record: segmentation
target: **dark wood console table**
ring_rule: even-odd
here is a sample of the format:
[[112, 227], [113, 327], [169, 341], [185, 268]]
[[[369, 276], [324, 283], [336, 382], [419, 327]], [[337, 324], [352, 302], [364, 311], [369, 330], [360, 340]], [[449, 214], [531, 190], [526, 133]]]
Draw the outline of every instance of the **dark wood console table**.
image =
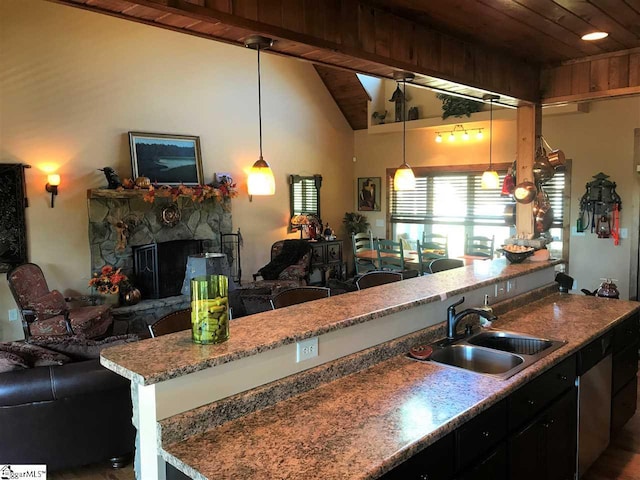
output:
[[342, 280], [344, 266], [343, 257], [343, 240], [332, 240], [330, 241], [325, 241], [311, 242], [312, 246], [312, 255], [310, 276], [312, 285], [319, 285], [326, 286], [329, 275], [333, 272], [333, 276]]

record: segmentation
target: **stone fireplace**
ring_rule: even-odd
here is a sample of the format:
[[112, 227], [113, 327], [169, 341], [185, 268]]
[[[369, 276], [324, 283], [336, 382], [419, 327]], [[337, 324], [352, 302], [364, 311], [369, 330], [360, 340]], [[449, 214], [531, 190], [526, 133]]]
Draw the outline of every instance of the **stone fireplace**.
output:
[[[88, 190], [89, 237], [92, 272], [98, 271], [103, 265], [111, 265], [122, 270], [138, 287], [135, 271], [134, 250], [157, 243], [173, 250], [173, 245], [186, 243], [197, 244], [202, 252], [221, 252], [220, 234], [232, 232], [231, 200], [227, 199], [220, 203], [215, 199], [208, 199], [200, 203], [186, 196], [180, 196], [174, 201], [169, 197], [156, 197], [152, 204], [144, 200], [145, 190], [129, 190], [119, 191], [104, 189]], [[143, 295], [143, 301], [136, 305], [113, 309], [114, 318], [124, 329], [114, 333], [147, 333], [147, 325], [172, 311], [189, 307], [188, 296], [177, 295], [156, 299]], [[191, 250], [183, 250], [181, 255], [185, 256], [184, 265], [181, 272], [180, 285], [186, 268], [186, 257]], [[174, 265], [172, 273], [181, 270]], [[197, 242], [175, 242], [188, 240]]]

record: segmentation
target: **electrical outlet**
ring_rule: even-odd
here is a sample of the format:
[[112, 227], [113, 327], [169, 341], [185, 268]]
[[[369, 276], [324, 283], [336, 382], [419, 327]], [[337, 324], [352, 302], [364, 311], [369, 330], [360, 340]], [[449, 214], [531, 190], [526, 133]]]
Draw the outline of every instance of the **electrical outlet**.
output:
[[506, 289], [507, 293], [514, 291], [517, 287], [517, 283], [515, 278], [507, 281], [506, 284], [507, 288]]
[[9, 309], [8, 311], [8, 315], [9, 321], [18, 321], [19, 318], [18, 311], [17, 309]]
[[385, 224], [384, 220], [380, 219], [376, 219], [376, 227], [384, 227], [385, 225]]
[[495, 296], [496, 298], [501, 297], [505, 295], [507, 291], [507, 288], [506, 283], [502, 282], [495, 285]]
[[318, 356], [318, 337], [314, 337], [296, 343], [297, 348], [296, 355], [296, 362], [299, 362], [313, 358]]

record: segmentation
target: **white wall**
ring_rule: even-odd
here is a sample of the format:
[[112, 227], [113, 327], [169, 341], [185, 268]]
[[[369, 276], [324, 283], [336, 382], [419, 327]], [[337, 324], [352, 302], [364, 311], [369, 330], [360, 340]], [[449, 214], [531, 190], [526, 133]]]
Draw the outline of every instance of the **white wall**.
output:
[[[352, 209], [353, 136], [350, 128], [310, 63], [262, 54], [263, 122], [264, 156], [275, 172], [277, 194], [273, 197], [255, 197], [250, 204], [246, 191], [246, 172], [258, 157], [257, 64], [254, 51], [39, 0], [3, 0], [0, 4], [0, 162], [24, 162], [34, 167], [27, 171], [29, 259], [42, 267], [51, 287], [69, 293], [89, 293], [86, 283], [90, 276], [86, 190], [107, 185], [99, 168], [112, 165], [123, 178], [131, 175], [127, 131], [138, 131], [198, 135], [201, 140], [205, 182], [211, 182], [214, 172], [230, 172], [239, 185], [240, 195], [232, 204], [234, 229], [239, 227], [243, 234], [242, 267], [247, 278], [268, 261], [271, 242], [286, 237], [289, 214], [288, 174], [322, 174], [324, 179], [321, 191], [323, 219], [336, 228], [346, 210]], [[19, 322], [8, 322], [8, 309], [16, 307], [4, 279], [0, 284], [0, 339], [23, 338]], [[61, 174], [62, 180], [54, 210], [49, 207], [50, 196], [44, 190], [48, 165]]]
[[[623, 298], [633, 297], [635, 292], [629, 292], [629, 275], [637, 267], [631, 264], [633, 250], [638, 248], [637, 234], [639, 226], [640, 177], [633, 158], [634, 128], [640, 128], [640, 96], [592, 102], [588, 113], [555, 114], [546, 112], [543, 116], [543, 135], [552, 147], [562, 149], [568, 159], [573, 161], [571, 191], [570, 224], [575, 225], [579, 208], [579, 201], [585, 190], [585, 184], [601, 171], [609, 175], [618, 185], [617, 191], [622, 198], [621, 227], [628, 230], [630, 238], [622, 240], [620, 246], [614, 247], [611, 239], [597, 239], [596, 235], [572, 236], [570, 240], [569, 273], [578, 281], [578, 288], [596, 289], [604, 277], [614, 278]], [[434, 142], [435, 132], [444, 127], [412, 128], [412, 122], [407, 122], [406, 149], [407, 163], [412, 166], [437, 166], [489, 163], [489, 122], [475, 120], [479, 114], [472, 114], [470, 118], [462, 117], [458, 122], [468, 128], [484, 128], [485, 139], [477, 142], [473, 137], [467, 142], [457, 141], [451, 145], [446, 139], [440, 144]], [[361, 177], [382, 177], [382, 212], [364, 212], [372, 225], [375, 235], [386, 236], [387, 194], [386, 169], [398, 167], [402, 162], [402, 131], [387, 133], [371, 133], [380, 129], [355, 131], [355, 152], [356, 160], [354, 178]], [[493, 135], [493, 162], [512, 162], [516, 153], [516, 116], [514, 110], [502, 109], [494, 112]], [[392, 81], [387, 88], [395, 88]], [[383, 226], [376, 226], [376, 221], [381, 222]]]

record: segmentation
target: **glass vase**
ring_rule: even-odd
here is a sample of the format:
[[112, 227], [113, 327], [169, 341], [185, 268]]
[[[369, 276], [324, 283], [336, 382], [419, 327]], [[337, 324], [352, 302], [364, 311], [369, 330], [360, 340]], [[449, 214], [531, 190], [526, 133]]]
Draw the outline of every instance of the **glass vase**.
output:
[[191, 278], [191, 307], [192, 339], [195, 344], [213, 344], [225, 342], [229, 337], [228, 277], [222, 275], [208, 275]]

